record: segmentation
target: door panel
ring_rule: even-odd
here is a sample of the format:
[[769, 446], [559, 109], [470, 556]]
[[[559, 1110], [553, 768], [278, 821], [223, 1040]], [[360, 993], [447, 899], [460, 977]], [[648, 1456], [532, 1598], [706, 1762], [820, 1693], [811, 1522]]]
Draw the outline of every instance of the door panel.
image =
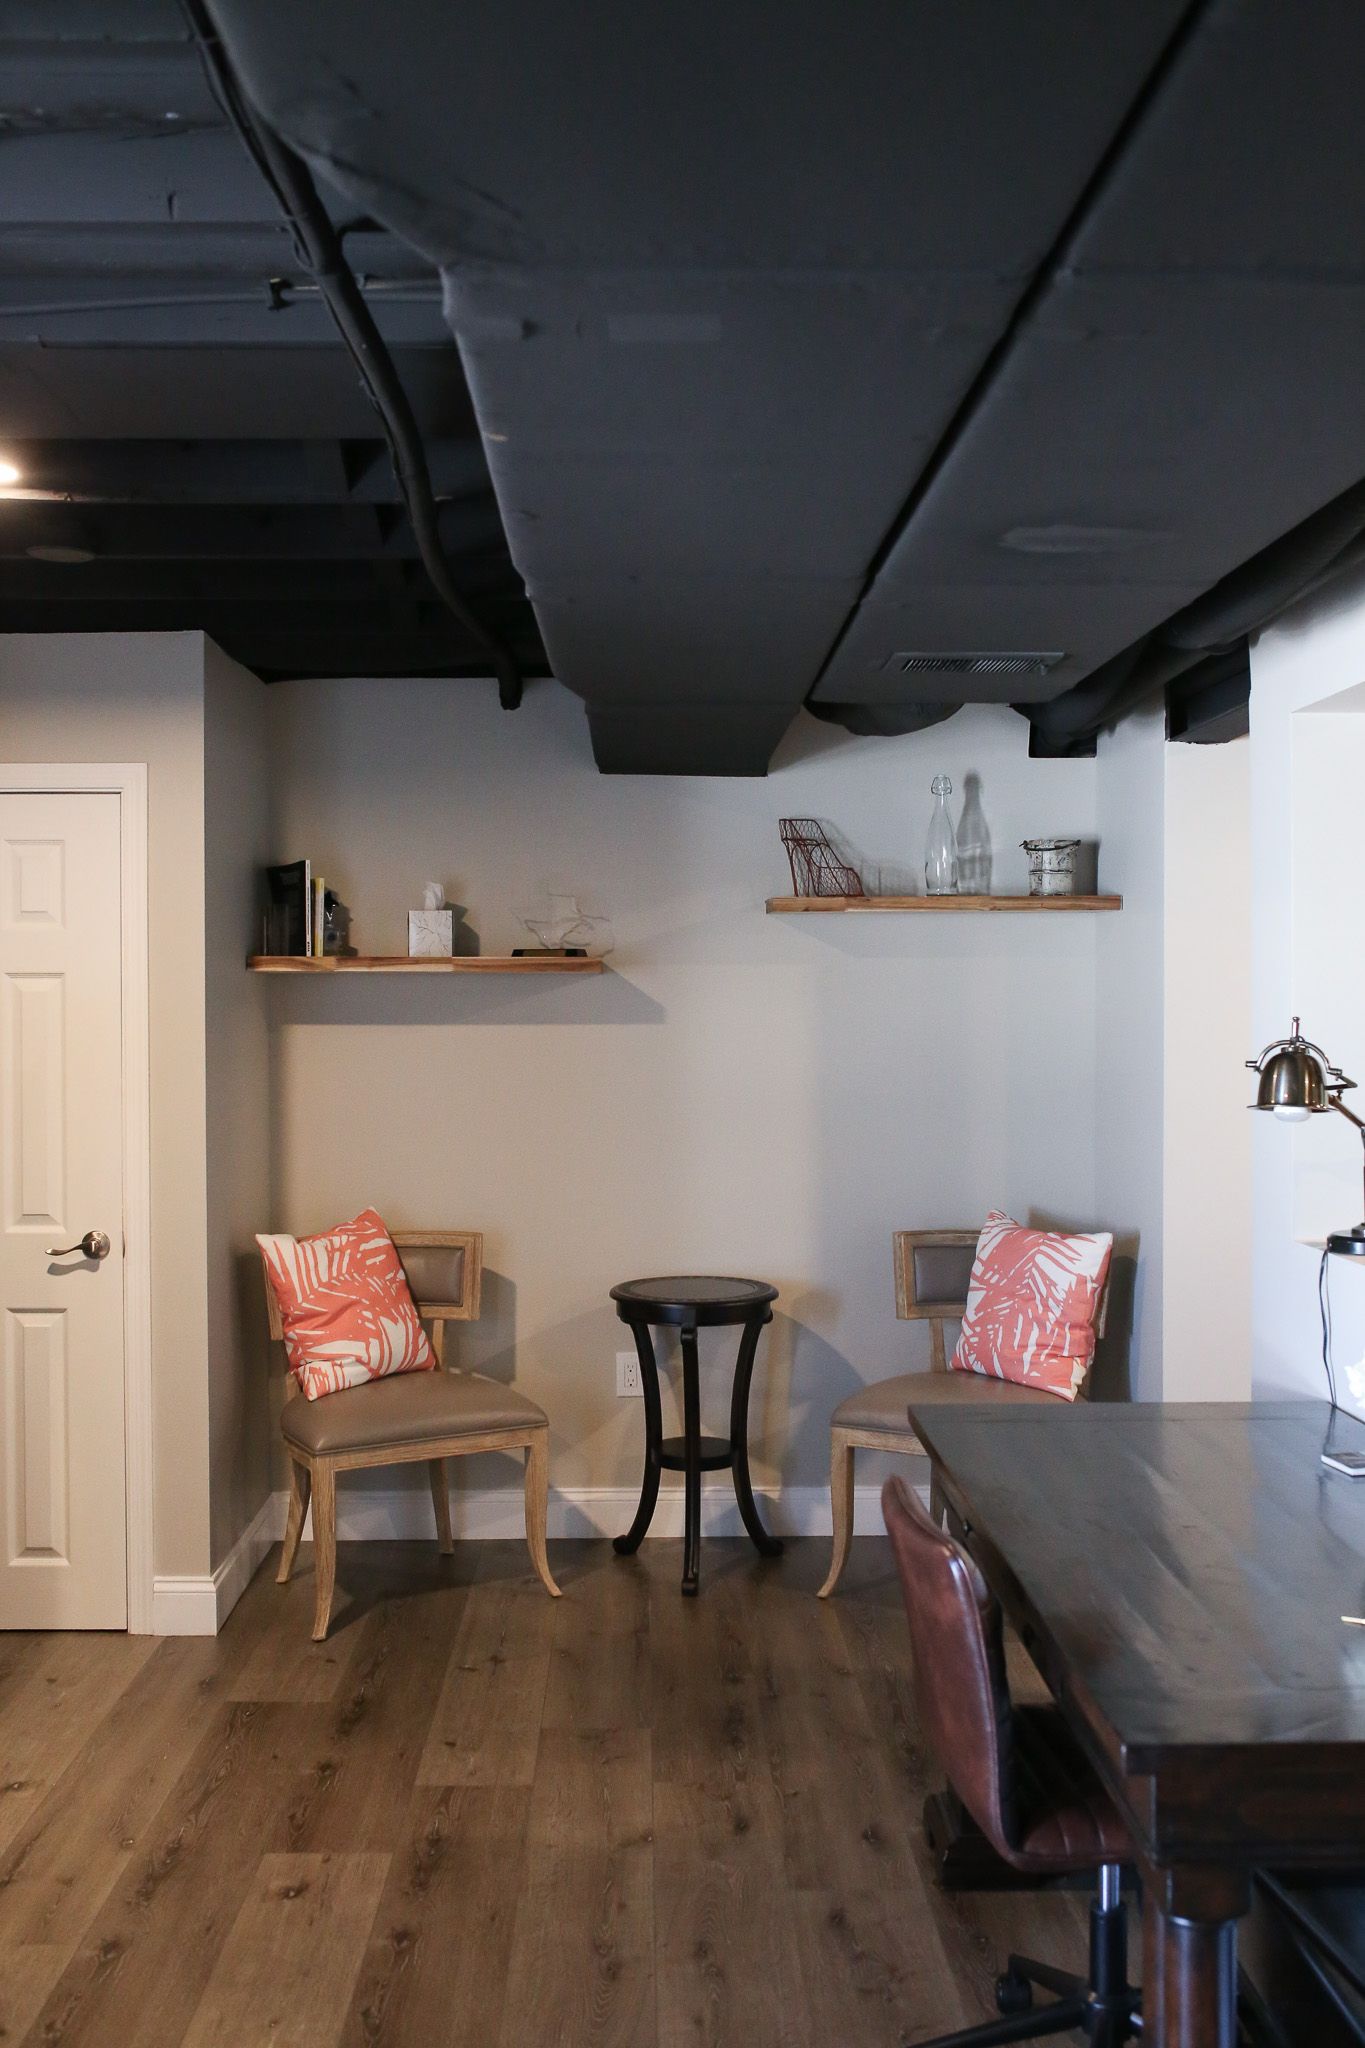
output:
[[[122, 1628], [127, 1623], [124, 1393], [120, 925], [120, 801], [110, 793], [0, 795], [0, 1395], [0, 1627]], [[90, 1230], [107, 1232], [112, 1249], [100, 1260], [70, 1250]]]
[[68, 1563], [68, 1513], [69, 1469], [66, 1426], [69, 1402], [64, 1311], [9, 1311], [12, 1324], [10, 1354], [14, 1362], [12, 1413], [7, 1417], [6, 1446], [6, 1498], [11, 1508], [7, 1555], [14, 1560], [42, 1558]]

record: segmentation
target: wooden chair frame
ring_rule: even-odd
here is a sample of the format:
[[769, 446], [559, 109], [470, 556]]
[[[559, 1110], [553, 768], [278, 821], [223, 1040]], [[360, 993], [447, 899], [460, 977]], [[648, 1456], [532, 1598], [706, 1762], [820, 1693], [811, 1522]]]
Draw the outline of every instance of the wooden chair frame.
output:
[[[290, 1470], [290, 1499], [277, 1583], [286, 1583], [291, 1576], [310, 1502], [312, 1506], [316, 1590], [313, 1641], [326, 1638], [335, 1586], [336, 1552], [336, 1475], [343, 1471], [422, 1461], [427, 1465], [440, 1553], [454, 1554], [445, 1459], [485, 1451], [524, 1450], [526, 1538], [534, 1568], [550, 1596], [558, 1598], [561, 1592], [550, 1572], [546, 1548], [548, 1484], [548, 1422], [526, 1426], [466, 1432], [371, 1449], [344, 1450], [316, 1457], [284, 1439]], [[459, 1301], [416, 1300], [419, 1316], [429, 1325], [438, 1370], [445, 1370], [445, 1325], [477, 1319], [480, 1311], [483, 1243], [481, 1232], [410, 1230], [391, 1233], [401, 1256], [404, 1249], [463, 1249], [462, 1287]], [[282, 1342], [283, 1330], [278, 1305], [266, 1270], [265, 1290], [271, 1340]]]
[[[817, 1597], [826, 1598], [833, 1592], [845, 1566], [853, 1534], [855, 1450], [870, 1449], [912, 1456], [927, 1456], [908, 1419], [894, 1428], [831, 1426], [831, 1492], [833, 1547], [830, 1569]], [[917, 1289], [915, 1254], [920, 1249], [974, 1249], [981, 1235], [978, 1229], [909, 1230], [892, 1233], [897, 1318], [930, 1323], [931, 1371], [941, 1375], [949, 1370], [945, 1333], [946, 1323], [961, 1320], [966, 1300], [920, 1300]], [[930, 1509], [936, 1521], [943, 1521], [943, 1504], [937, 1478], [931, 1468]], [[1096, 1337], [1104, 1335], [1110, 1286], [1106, 1282], [1096, 1322]], [[1088, 1378], [1077, 1398], [1087, 1397]]]

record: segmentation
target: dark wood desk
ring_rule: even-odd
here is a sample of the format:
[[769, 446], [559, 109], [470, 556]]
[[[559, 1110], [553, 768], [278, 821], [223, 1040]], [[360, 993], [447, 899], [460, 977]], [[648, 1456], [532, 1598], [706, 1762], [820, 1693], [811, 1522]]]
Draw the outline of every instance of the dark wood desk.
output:
[[1319, 1402], [960, 1409], [910, 1406], [913, 1423], [934, 1461], [950, 1512], [1132, 1828], [1146, 1893], [1145, 2039], [1159, 2048], [1234, 2048], [1235, 1923], [1247, 1907], [1253, 1866], [1365, 1867], [1365, 1631], [1341, 1619], [1365, 1614], [1365, 1483], [1329, 1473], [1318, 1460], [1325, 1443], [1365, 1450], [1365, 1427]]

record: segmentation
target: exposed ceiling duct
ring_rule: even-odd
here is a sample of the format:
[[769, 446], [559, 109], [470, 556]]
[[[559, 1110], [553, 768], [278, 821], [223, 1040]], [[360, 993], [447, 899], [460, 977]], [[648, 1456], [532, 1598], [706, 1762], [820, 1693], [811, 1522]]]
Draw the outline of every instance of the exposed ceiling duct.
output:
[[374, 314], [346, 258], [340, 236], [304, 164], [257, 114], [242, 94], [202, 0], [180, 0], [217, 99], [270, 186], [292, 231], [296, 255], [323, 299], [380, 420], [420, 558], [436, 594], [493, 667], [504, 709], [518, 708], [522, 700], [523, 680], [512, 649], [480, 620], [460, 592], [442, 543], [439, 514], [420, 428]]
[[1222, 722], [1230, 705], [1226, 685], [1235, 676], [1244, 701], [1249, 688], [1246, 643], [1281, 612], [1357, 563], [1365, 552], [1365, 483], [1353, 488], [1250, 562], [1226, 577], [1155, 631], [1051, 705], [1026, 707], [1032, 724], [1031, 751], [1044, 756], [1092, 750], [1097, 734], [1157, 692], [1183, 680], [1184, 722], [1188, 730], [1190, 699], [1202, 689], [1218, 685], [1212, 713]]
[[[629, 0], [391, 0], [380, 36], [367, 0], [205, 0], [251, 107], [305, 161], [414, 400], [461, 589], [533, 674], [547, 667], [586, 700], [596, 758], [609, 770], [760, 773], [800, 705], [862, 733], [916, 730], [970, 700], [1013, 703], [1033, 722], [1036, 751], [1083, 749], [1139, 688], [1225, 650], [1303, 579], [1276, 575], [1277, 549], [1365, 477], [1365, 175], [1355, 140], [1365, 18], [1354, 0], [1144, 0], [1105, 10], [1078, 0], [666, 0], [644, 9]], [[99, 474], [111, 498], [0, 507], [0, 587], [19, 618], [60, 620], [63, 576], [91, 622], [242, 624], [248, 575], [260, 598], [231, 648], [268, 674], [323, 673], [322, 660], [468, 675], [479, 658], [421, 580], [411, 528], [391, 490], [348, 557], [382, 472], [382, 444], [278, 336], [307, 339], [322, 364], [323, 322], [246, 152], [226, 164], [219, 112], [179, 78], [171, 0], [33, 0], [0, 18], [33, 81], [10, 150], [26, 208], [0, 266], [0, 393], [53, 438], [24, 450], [53, 474]], [[175, 519], [132, 435], [165, 447], [207, 425], [219, 431], [166, 465], [167, 485], [200, 462], [194, 521]], [[194, 372], [188, 334], [213, 338], [236, 403]], [[1238, 595], [1239, 630], [1200, 623], [1206, 597], [1267, 576]], [[459, 344], [434, 384], [437, 312]], [[184, 133], [157, 129], [161, 103], [184, 115]], [[457, 457], [478, 471], [452, 496]], [[94, 552], [82, 570], [51, 548]]]
[[[1348, 0], [1237, 0], [1095, 9], [1078, 4], [732, 4], [551, 6], [546, 0], [406, 1], [377, 42], [361, 0], [320, 10], [303, 0], [211, 0], [252, 97], [315, 168], [439, 263], [508, 535], [558, 676], [586, 698], [603, 766], [758, 771], [798, 703], [857, 726], [919, 724], [970, 697], [1044, 706], [1109, 666], [1365, 473], [1360, 250], [1365, 240], [1354, 100], [1365, 21]], [[1001, 657], [970, 671], [898, 663], [904, 650]], [[1047, 650], [1025, 687], [1005, 656]]]

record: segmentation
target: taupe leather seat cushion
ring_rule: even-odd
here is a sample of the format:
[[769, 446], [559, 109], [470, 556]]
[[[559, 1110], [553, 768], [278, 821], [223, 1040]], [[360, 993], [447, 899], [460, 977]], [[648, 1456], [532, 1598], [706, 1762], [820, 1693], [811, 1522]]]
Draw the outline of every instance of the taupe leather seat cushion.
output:
[[1058, 1405], [1061, 1397], [1045, 1391], [973, 1373], [950, 1371], [943, 1373], [921, 1371], [905, 1374], [856, 1390], [837, 1406], [830, 1420], [835, 1427], [897, 1430], [914, 1439], [906, 1408], [913, 1402], [920, 1405], [979, 1402]]
[[548, 1424], [544, 1410], [516, 1390], [478, 1374], [435, 1370], [389, 1376], [310, 1401], [300, 1394], [286, 1403], [280, 1419], [285, 1438], [314, 1457], [355, 1450], [379, 1450], [432, 1438], [491, 1430], [524, 1428], [528, 1431]]
[[1094, 1868], [1102, 1863], [1131, 1861], [1133, 1850], [1128, 1830], [1055, 1706], [1029, 1706], [1013, 1708], [1015, 1839], [1008, 1858], [1015, 1867], [1037, 1874], [1059, 1874]]

